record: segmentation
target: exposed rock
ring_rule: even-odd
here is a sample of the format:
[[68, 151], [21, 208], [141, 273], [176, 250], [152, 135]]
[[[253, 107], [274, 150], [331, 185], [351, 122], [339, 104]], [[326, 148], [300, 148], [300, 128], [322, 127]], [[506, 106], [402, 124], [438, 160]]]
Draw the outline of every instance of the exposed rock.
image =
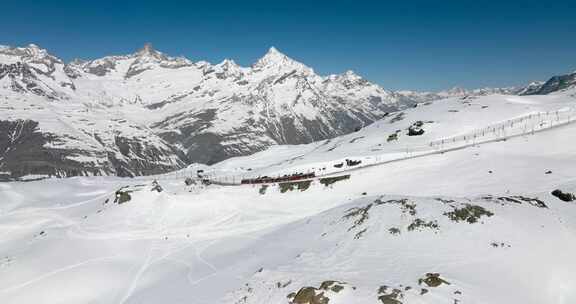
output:
[[528, 89], [521, 93], [523, 95], [543, 95], [564, 90], [576, 86], [576, 72], [572, 73], [563, 75], [553, 76], [547, 81], [543, 84], [534, 84]]
[[355, 228], [363, 224], [369, 217], [369, 210], [372, 208], [373, 204], [369, 204], [364, 207], [355, 207], [348, 209], [343, 217], [343, 219], [347, 220], [351, 218], [355, 218], [354, 222], [352, 226], [348, 228], [348, 232]]
[[16, 120], [12, 121], [0, 120], [0, 154], [3, 155], [3, 160], [0, 164], [0, 171], [11, 172], [10, 178], [15, 179], [22, 176], [30, 174], [43, 175], [62, 177], [81, 175], [100, 175], [100, 173], [111, 173], [115, 171], [109, 163], [94, 163], [90, 166], [68, 158], [78, 154], [91, 155], [95, 157], [105, 157], [106, 153], [102, 152], [85, 151], [74, 149], [69, 149], [59, 148], [58, 146], [61, 141], [56, 135], [40, 131], [38, 122], [30, 120]]
[[353, 166], [359, 165], [362, 161], [360, 160], [354, 160], [346, 159], [346, 165], [350, 167]]
[[188, 176], [185, 180], [185, 184], [188, 186], [190, 186], [196, 183], [195, 180], [189, 177]]
[[335, 183], [339, 181], [346, 180], [350, 178], [350, 175], [344, 175], [340, 176], [330, 177], [320, 179], [320, 183], [324, 185], [324, 186], [328, 186]]
[[307, 180], [305, 181], [278, 183], [281, 193], [284, 193], [288, 191], [292, 191], [296, 189], [302, 191], [306, 191], [310, 186], [312, 181], [311, 180]]
[[566, 202], [570, 202], [576, 200], [576, 195], [571, 193], [565, 192], [560, 191], [562, 190], [557, 189], [553, 191], [552, 190], [551, 194], [561, 200]]
[[389, 122], [392, 123], [393, 123], [403, 120], [405, 117], [405, 113], [403, 112], [399, 112], [398, 114], [394, 115], [395, 116], [391, 118]]
[[364, 229], [360, 231], [355, 234], [354, 239], [360, 239], [362, 236], [367, 230], [367, 228], [364, 228]]
[[131, 200], [131, 198], [130, 193], [134, 191], [128, 189], [125, 187], [122, 188], [116, 191], [114, 203], [122, 204]]
[[422, 121], [418, 121], [414, 123], [408, 128], [408, 136], [418, 136], [424, 134], [424, 129], [422, 129], [422, 127], [424, 123]]
[[290, 293], [287, 297], [292, 300], [289, 304], [328, 304], [330, 299], [329, 298], [329, 292], [338, 293], [345, 288], [346, 283], [337, 281], [329, 280], [321, 283], [319, 288], [311, 287], [304, 287], [300, 289], [297, 293]]
[[152, 186], [151, 191], [153, 191], [162, 192], [163, 190], [163, 189], [159, 183], [155, 180], [152, 182]]
[[443, 284], [450, 285], [450, 283], [445, 280], [441, 278], [439, 273], [426, 273], [425, 277], [418, 280], [418, 284], [420, 285], [423, 283], [427, 285], [429, 287], [437, 287]]
[[396, 288], [392, 289], [385, 285], [379, 287], [378, 292], [378, 301], [379, 299], [382, 304], [402, 304], [403, 302], [399, 300], [403, 299], [404, 295], [402, 291], [402, 290]]
[[284, 288], [291, 284], [292, 282], [293, 281], [289, 280], [286, 282], [277, 282], [276, 284], [277, 288]]
[[415, 218], [412, 222], [407, 228], [408, 231], [421, 230], [425, 228], [426, 228], [434, 230], [438, 230], [439, 226], [436, 220], [434, 220], [426, 221], [420, 218]]
[[329, 281], [325, 281], [320, 284], [320, 289], [325, 290], [330, 290], [336, 293], [337, 293], [344, 289], [344, 285], [348, 284], [344, 282], [342, 282], [331, 280], [327, 280]]
[[488, 196], [483, 196], [482, 199], [502, 203], [514, 203], [518, 204], [527, 203], [533, 206], [540, 208], [547, 208], [547, 205], [541, 200], [537, 198], [532, 198], [518, 195], [512, 196], [508, 196], [494, 197], [490, 195], [486, 195]]
[[453, 210], [449, 212], [445, 212], [444, 215], [451, 219], [452, 221], [456, 222], [465, 221], [471, 224], [476, 222], [483, 216], [490, 217], [495, 214], [478, 205], [464, 204], [464, 207], [459, 208], [452, 205]]
[[291, 304], [329, 304], [329, 298], [325, 297], [323, 292], [318, 292], [317, 294], [317, 289], [313, 287], [304, 287], [298, 291], [291, 302]]
[[263, 195], [267, 192], [266, 191], [269, 186], [270, 185], [262, 185], [259, 190], [259, 192], [262, 196]]

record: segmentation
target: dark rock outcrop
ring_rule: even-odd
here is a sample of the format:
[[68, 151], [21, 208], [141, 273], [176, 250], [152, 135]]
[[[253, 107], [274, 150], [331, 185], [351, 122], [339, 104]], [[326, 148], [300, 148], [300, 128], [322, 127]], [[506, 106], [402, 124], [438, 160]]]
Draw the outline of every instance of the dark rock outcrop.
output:
[[561, 200], [567, 202], [575, 201], [576, 199], [576, 195], [571, 193], [560, 191], [562, 190], [557, 189], [553, 191], [552, 190], [551, 194]]
[[568, 74], [555, 76], [550, 78], [550, 79], [540, 86], [529, 89], [522, 93], [522, 95], [543, 95], [564, 90], [569, 88], [576, 87], [576, 72]]

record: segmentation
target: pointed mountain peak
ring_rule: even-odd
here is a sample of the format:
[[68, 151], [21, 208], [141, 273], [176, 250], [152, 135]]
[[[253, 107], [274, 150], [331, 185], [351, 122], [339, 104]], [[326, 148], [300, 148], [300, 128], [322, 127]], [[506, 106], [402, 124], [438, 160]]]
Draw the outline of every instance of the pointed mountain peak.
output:
[[148, 42], [146, 43], [145, 43], [141, 50], [138, 52], [145, 54], [150, 54], [158, 52], [154, 49], [152, 43]]
[[148, 42], [146, 43], [144, 44], [146, 45], [144, 45], [142, 50], [144, 51], [151, 52], [149, 51], [153, 50], [153, 48], [152, 43]]
[[221, 66], [238, 66], [234, 60], [230, 59], [225, 59], [219, 64], [217, 65]]
[[41, 48], [37, 45], [32, 43], [28, 45], [27, 48], [31, 49], [35, 49], [40, 50]]
[[270, 69], [279, 70], [289, 69], [302, 71], [308, 73], [313, 73], [313, 70], [301, 63], [292, 59], [281, 52], [276, 48], [272, 46], [265, 55], [256, 62], [253, 66], [256, 70], [266, 70]]
[[224, 71], [231, 71], [238, 72], [242, 69], [241, 68], [238, 64], [236, 64], [234, 60], [228, 59], [224, 59], [222, 62], [214, 66], [216, 69]]
[[220, 74], [216, 77], [223, 78], [223, 76], [230, 76], [239, 77], [244, 74], [243, 73], [243, 68], [241, 67], [232, 60], [230, 59], [224, 59], [222, 62], [214, 66], [214, 68], [217, 74]]
[[10, 48], [14, 50], [19, 50], [25, 52], [29, 54], [38, 54], [47, 55], [48, 53], [48, 51], [35, 44], [28, 44], [28, 45], [24, 47], [20, 47]]
[[285, 55], [278, 50], [278, 49], [273, 46], [271, 46], [268, 51], [266, 55]]
[[147, 70], [153, 69], [157, 67], [174, 69], [193, 65], [193, 63], [184, 57], [171, 57], [166, 55], [161, 52], [154, 49], [151, 43], [146, 43], [143, 48], [136, 53], [128, 57], [135, 58], [125, 75], [126, 79], [139, 74]]
[[264, 66], [272, 64], [279, 64], [286, 63], [293, 60], [288, 57], [279, 51], [274, 47], [272, 46], [264, 56], [257, 61], [256, 65], [259, 66]]
[[151, 43], [145, 43], [145, 45], [135, 54], [139, 57], [143, 57], [145, 56], [152, 57], [161, 58], [163, 54], [160, 52], [155, 50], [152, 45]]
[[362, 77], [357, 74], [352, 70], [348, 70], [342, 75], [345, 77], [349, 79], [361, 79]]

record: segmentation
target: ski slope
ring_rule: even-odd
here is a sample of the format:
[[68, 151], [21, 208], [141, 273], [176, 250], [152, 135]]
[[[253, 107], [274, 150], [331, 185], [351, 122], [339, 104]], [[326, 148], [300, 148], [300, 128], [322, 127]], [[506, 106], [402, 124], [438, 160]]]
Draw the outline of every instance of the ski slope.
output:
[[[350, 178], [326, 186], [315, 180], [300, 189], [287, 190], [278, 185], [248, 185], [243, 187], [186, 185], [183, 179], [200, 167], [213, 176], [280, 174], [329, 167], [344, 160], [402, 155], [406, 147], [427, 146], [431, 141], [472, 134], [484, 128], [536, 113], [558, 111], [575, 106], [576, 100], [566, 95], [510, 98], [499, 94], [468, 100], [448, 99], [403, 111], [403, 118], [394, 122], [392, 116], [350, 135], [307, 145], [273, 147], [251, 156], [234, 158], [210, 167], [195, 166], [179, 173], [130, 179], [111, 177], [81, 177], [0, 184], [0, 299], [5, 303], [303, 303], [309, 295], [330, 303], [573, 303], [576, 299], [576, 262], [576, 201], [565, 202], [549, 194], [555, 189], [576, 194], [576, 124], [562, 124], [531, 134], [477, 144], [465, 148], [350, 171]], [[421, 136], [406, 136], [406, 129], [418, 120], [425, 121]], [[130, 200], [118, 205], [116, 191], [129, 192]], [[387, 142], [388, 135], [400, 129], [398, 140]], [[164, 191], [153, 191], [155, 178]]]

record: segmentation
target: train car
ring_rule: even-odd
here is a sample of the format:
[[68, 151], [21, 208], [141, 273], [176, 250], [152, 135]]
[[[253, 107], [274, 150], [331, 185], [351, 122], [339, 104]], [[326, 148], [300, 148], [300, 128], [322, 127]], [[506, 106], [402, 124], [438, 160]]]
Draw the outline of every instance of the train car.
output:
[[316, 176], [314, 172], [305, 174], [303, 173], [297, 173], [290, 175], [285, 175], [278, 177], [272, 177], [264, 176], [256, 178], [244, 179], [241, 180], [241, 184], [256, 184], [277, 183], [300, 180], [305, 179], [313, 178]]

